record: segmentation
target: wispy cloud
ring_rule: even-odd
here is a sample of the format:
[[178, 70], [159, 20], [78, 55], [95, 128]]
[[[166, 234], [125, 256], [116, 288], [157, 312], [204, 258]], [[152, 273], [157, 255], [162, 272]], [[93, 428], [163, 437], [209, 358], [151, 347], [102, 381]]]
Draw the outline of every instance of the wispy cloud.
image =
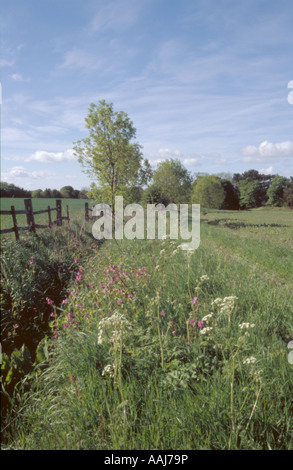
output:
[[79, 68], [95, 70], [99, 69], [102, 65], [102, 61], [98, 59], [95, 55], [91, 53], [81, 49], [74, 49], [65, 53], [63, 62], [58, 68], [68, 69]]
[[24, 78], [21, 74], [17, 73], [13, 73], [15, 74], [11, 74], [10, 77], [13, 81], [20, 82], [28, 82], [31, 80], [28, 78]]
[[102, 7], [98, 6], [91, 22], [90, 29], [94, 32], [102, 32], [108, 30], [113, 30], [117, 32], [125, 31], [130, 27], [135, 24], [142, 9], [145, 2], [144, 0], [136, 1], [138, 0], [108, 0]]

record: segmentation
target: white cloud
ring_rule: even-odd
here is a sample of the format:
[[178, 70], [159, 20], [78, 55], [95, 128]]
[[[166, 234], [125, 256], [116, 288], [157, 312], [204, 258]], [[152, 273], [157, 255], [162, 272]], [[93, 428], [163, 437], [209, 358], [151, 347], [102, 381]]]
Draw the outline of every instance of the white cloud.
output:
[[55, 176], [55, 175], [56, 174], [46, 170], [44, 171], [33, 171], [31, 172], [27, 170], [22, 166], [17, 166], [10, 168], [8, 172], [5, 172], [1, 174], [1, 178], [6, 181], [11, 180], [17, 178], [22, 178], [43, 179], [43, 178]]
[[293, 157], [293, 141], [287, 141], [276, 143], [272, 143], [267, 141], [263, 141], [258, 147], [251, 145], [247, 146], [240, 151], [243, 156], [243, 162], [260, 162], [273, 161], [276, 159], [286, 157]]
[[186, 158], [183, 160], [183, 164], [190, 167], [192, 166], [192, 167], [196, 166], [200, 166], [201, 164], [198, 160], [197, 158]]
[[25, 159], [25, 161], [34, 161], [50, 163], [59, 163], [63, 162], [76, 160], [73, 149], [69, 149], [63, 152], [53, 152], [41, 151], [37, 151]]
[[0, 63], [1, 67], [8, 66], [6, 67], [10, 67], [14, 65], [14, 60], [12, 59], [8, 60], [10, 59], [1, 59]]
[[266, 169], [260, 169], [259, 172], [260, 174], [264, 174], [269, 175], [273, 174], [274, 171], [273, 166], [271, 166]]
[[9, 76], [15, 81], [21, 82], [24, 81], [23, 76], [22, 78], [21, 74], [15, 73]]
[[160, 161], [167, 158], [179, 158], [183, 156], [182, 152], [179, 150], [172, 150], [168, 148], [160, 148], [157, 152], [151, 153], [147, 156], [147, 157], [151, 159], [155, 159], [156, 161]]

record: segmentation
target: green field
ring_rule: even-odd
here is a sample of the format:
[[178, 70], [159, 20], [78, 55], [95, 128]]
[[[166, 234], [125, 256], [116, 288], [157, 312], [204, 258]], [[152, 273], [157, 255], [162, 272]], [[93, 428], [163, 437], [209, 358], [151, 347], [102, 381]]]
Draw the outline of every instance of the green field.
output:
[[199, 450], [203, 449], [268, 450], [272, 449], [293, 450], [293, 366], [290, 362], [288, 345], [293, 338], [293, 211], [264, 208], [248, 211], [227, 211], [201, 210], [201, 242], [198, 249], [189, 254], [178, 248], [178, 240], [128, 240], [107, 242], [80, 263], [77, 276], [68, 291], [67, 302], [54, 322], [54, 338], [42, 346], [45, 365], [38, 363], [36, 373], [32, 375], [30, 392], [23, 385], [23, 392], [6, 441], [6, 448], [27, 449]]
[[[71, 219], [77, 219], [84, 218], [86, 200], [82, 199], [66, 199], [62, 199], [62, 215], [66, 217], [66, 208], [69, 207], [69, 215]], [[24, 198], [0, 198], [0, 204], [1, 210], [10, 210], [12, 205], [17, 210], [24, 210]], [[32, 198], [33, 211], [45, 210], [49, 206], [52, 208], [56, 207], [56, 200], [49, 198]], [[13, 224], [11, 215], [1, 215], [1, 229], [12, 228]], [[34, 221], [38, 224], [44, 225], [48, 224], [48, 214], [37, 214]], [[26, 216], [20, 213], [17, 217], [18, 226], [27, 226]], [[51, 213], [52, 221], [56, 220], [56, 211]], [[13, 234], [9, 234], [9, 236], [13, 236]]]

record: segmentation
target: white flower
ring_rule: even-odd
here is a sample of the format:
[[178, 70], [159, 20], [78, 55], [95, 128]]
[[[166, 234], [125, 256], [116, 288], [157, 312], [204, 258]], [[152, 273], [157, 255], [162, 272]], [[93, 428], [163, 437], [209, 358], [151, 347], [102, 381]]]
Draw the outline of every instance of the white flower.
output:
[[239, 324], [239, 328], [242, 329], [246, 328], [246, 329], [250, 328], [254, 328], [255, 326], [255, 324], [251, 324], [247, 322], [242, 322], [244, 323]]
[[205, 322], [209, 320], [209, 319], [213, 317], [213, 315], [215, 314], [211, 313], [202, 318], [202, 321]]
[[243, 364], [252, 364], [256, 362], [256, 358], [252, 356], [243, 361]]
[[190, 248], [189, 244], [185, 243], [182, 244], [177, 247], [180, 248], [182, 250], [186, 251], [187, 255], [191, 255], [190, 256], [196, 251], [194, 249]]
[[102, 376], [109, 375], [110, 377], [114, 377], [114, 366], [111, 364], [109, 364], [105, 366], [102, 372]]
[[122, 339], [123, 333], [126, 329], [129, 330], [133, 327], [129, 322], [123, 315], [116, 312], [110, 317], [101, 319], [99, 323], [98, 336], [98, 344], [102, 344], [104, 340], [110, 342], [115, 343], [120, 343], [121, 339]]
[[207, 327], [200, 330], [200, 335], [203, 335], [207, 333], [213, 329], [212, 327]]
[[206, 275], [202, 275], [200, 278], [201, 281], [209, 280], [209, 277]]

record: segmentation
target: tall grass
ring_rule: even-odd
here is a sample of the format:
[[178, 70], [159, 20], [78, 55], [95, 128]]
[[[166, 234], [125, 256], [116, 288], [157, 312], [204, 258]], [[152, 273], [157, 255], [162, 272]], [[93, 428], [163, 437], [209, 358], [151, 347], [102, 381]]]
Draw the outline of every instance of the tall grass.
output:
[[[109, 242], [80, 261], [64, 304], [51, 317], [52, 340], [43, 344], [43, 361], [38, 362], [33, 372], [15, 392], [18, 405], [6, 431], [6, 449], [171, 449], [291, 449], [293, 442], [292, 394], [293, 390], [292, 367], [289, 363], [287, 344], [292, 337], [292, 278], [285, 277], [291, 261], [283, 271], [278, 263], [270, 263], [270, 272], [263, 258], [257, 263], [249, 250], [250, 237], [243, 234], [247, 226], [239, 228], [239, 245], [233, 244], [234, 229], [208, 224], [209, 219], [202, 223], [200, 248], [193, 253], [183, 252], [172, 240]], [[270, 255], [277, 260], [279, 254], [271, 248]], [[29, 384], [29, 393], [24, 389]]]

